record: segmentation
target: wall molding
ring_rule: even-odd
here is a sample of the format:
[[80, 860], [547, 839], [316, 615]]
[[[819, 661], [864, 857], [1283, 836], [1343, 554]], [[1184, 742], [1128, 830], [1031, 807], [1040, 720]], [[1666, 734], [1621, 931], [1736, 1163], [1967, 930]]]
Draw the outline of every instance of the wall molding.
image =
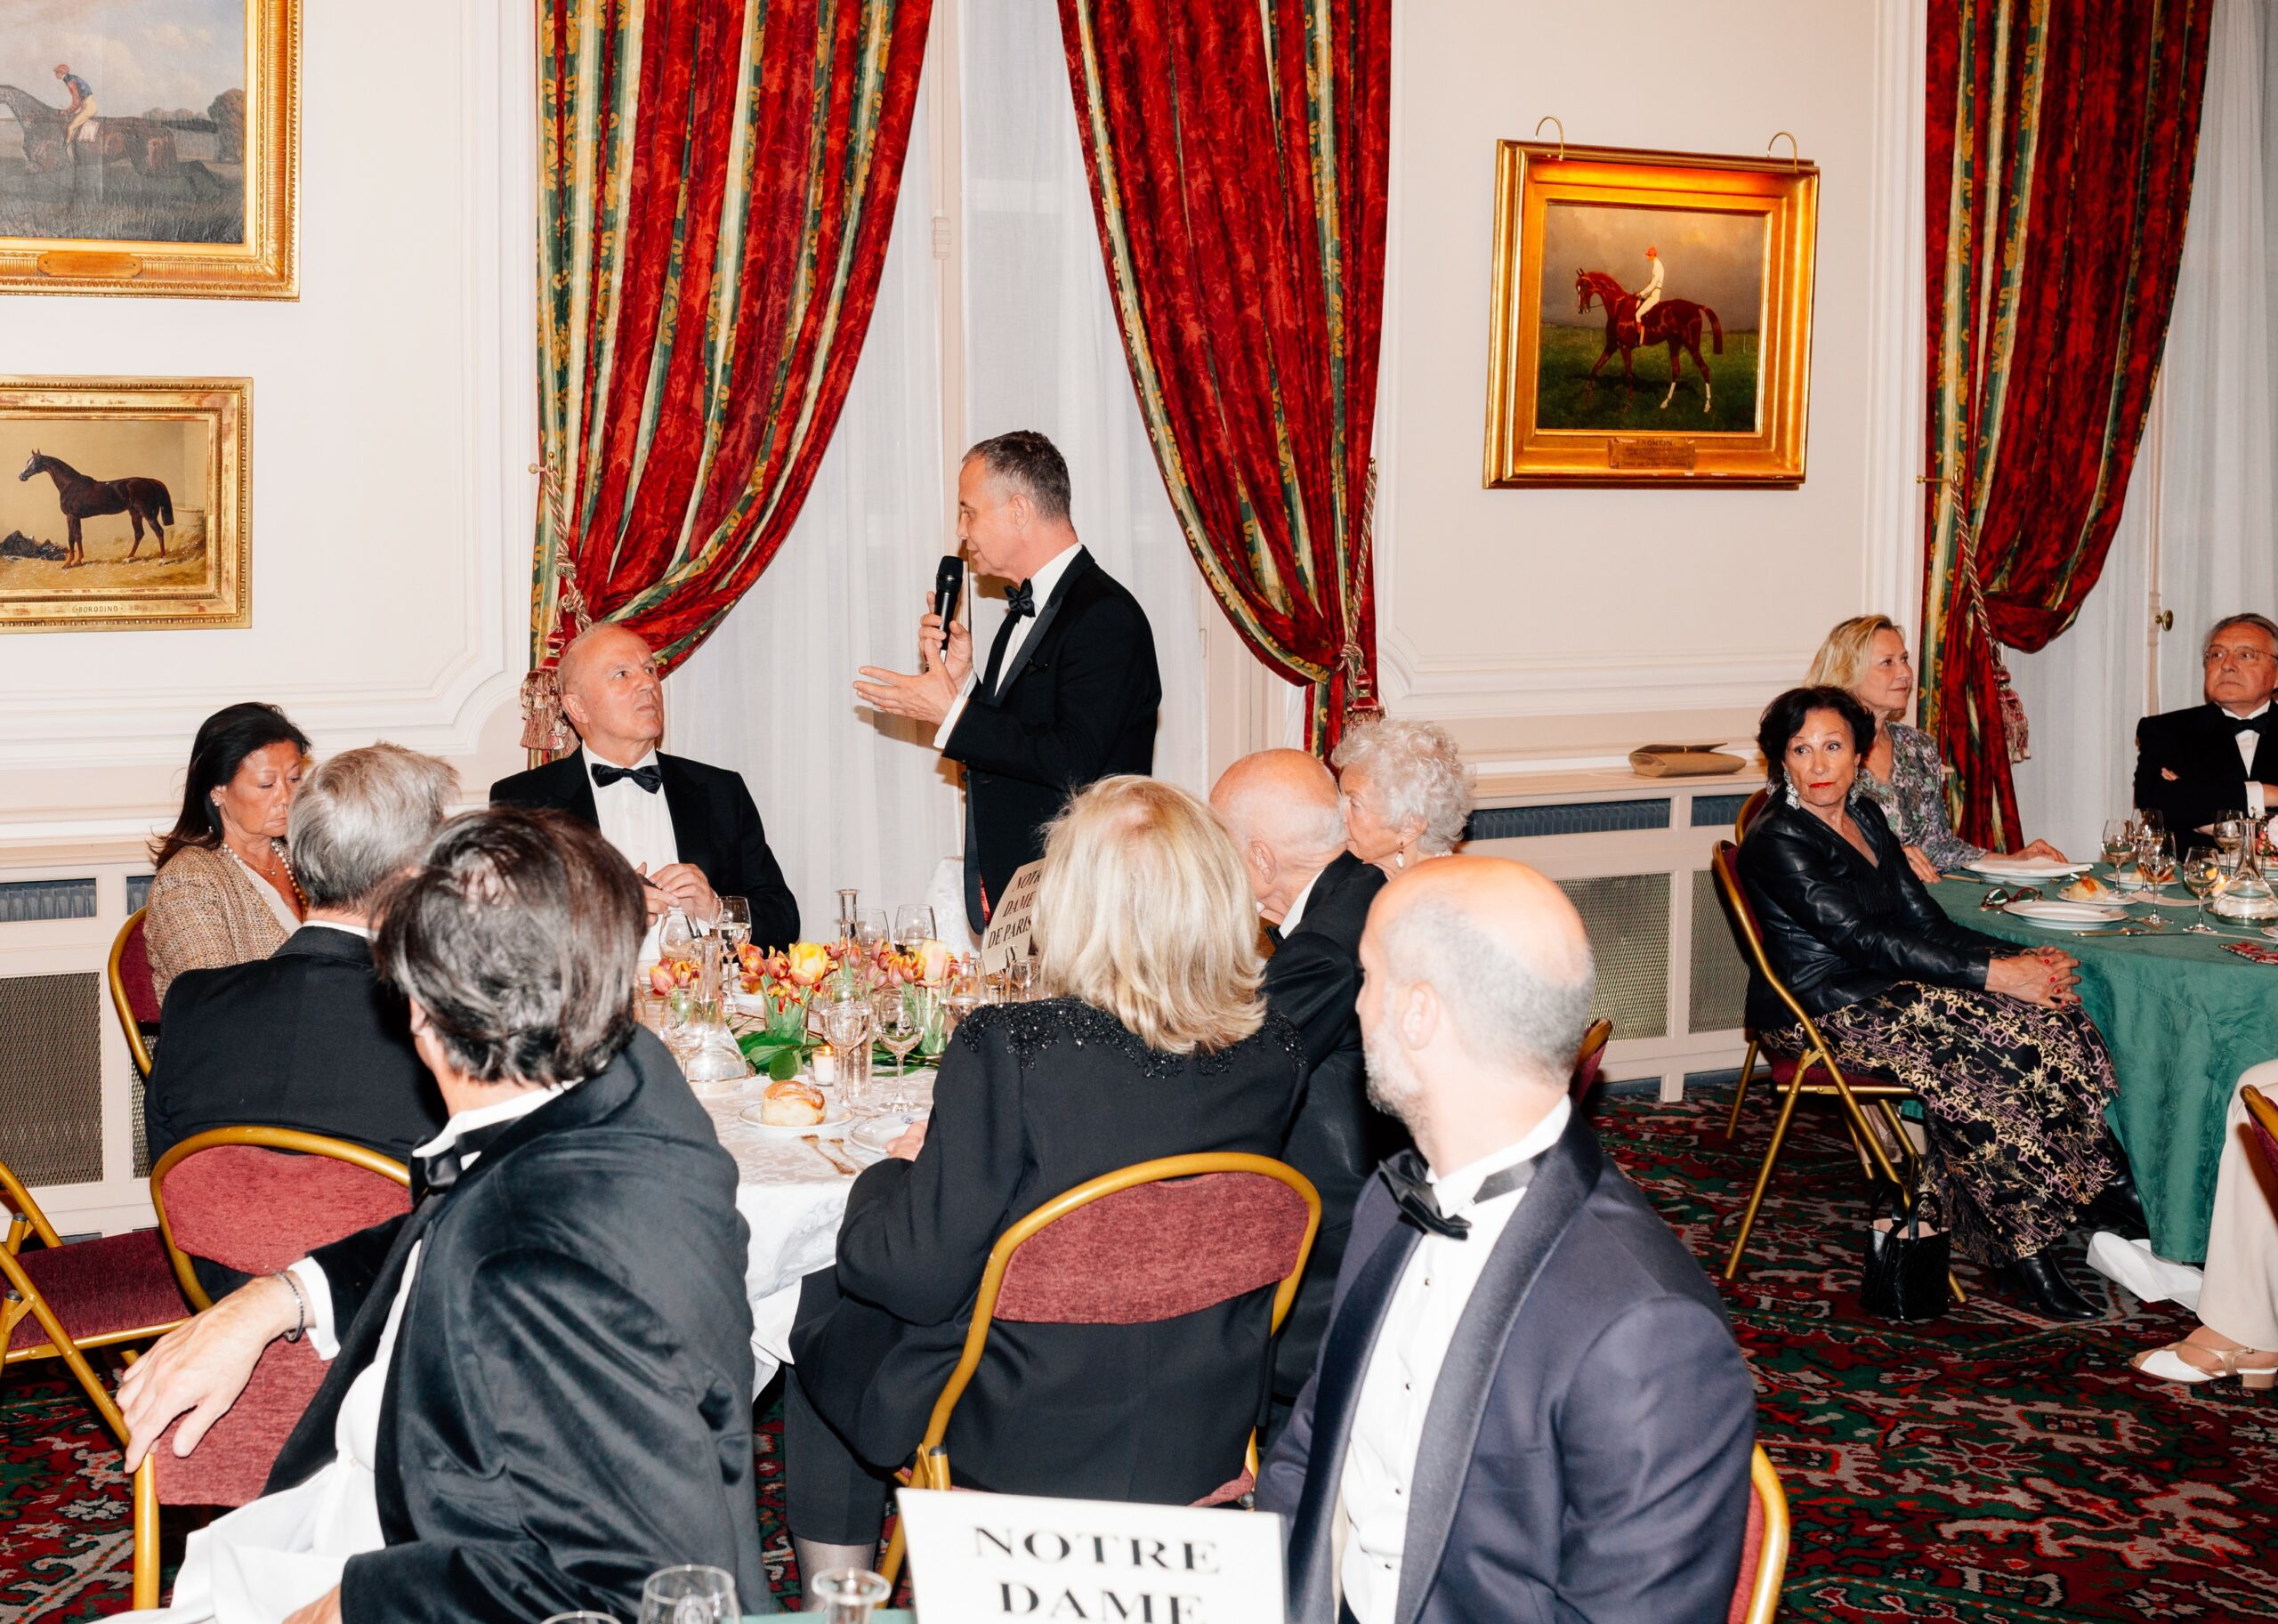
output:
[[1926, 488], [1916, 478], [1925, 471], [1925, 192], [1923, 133], [1926, 103], [1927, 0], [1876, 0], [1872, 171], [1870, 178], [1868, 415], [1863, 523], [1866, 545], [1861, 611], [1886, 613], [1919, 634]]

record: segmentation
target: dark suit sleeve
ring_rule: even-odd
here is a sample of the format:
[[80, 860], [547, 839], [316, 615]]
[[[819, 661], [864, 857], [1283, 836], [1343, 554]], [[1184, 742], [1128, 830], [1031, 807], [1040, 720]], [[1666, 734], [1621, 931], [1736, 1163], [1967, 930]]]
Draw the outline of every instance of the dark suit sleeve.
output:
[[1008, 1039], [999, 1022], [967, 1021], [944, 1057], [924, 1146], [915, 1161], [888, 1159], [862, 1172], [853, 1186], [837, 1245], [837, 1281], [840, 1290], [916, 1325], [938, 1325], [963, 1317], [978, 1287], [989, 1252], [1008, 1221], [1025, 1164], [1021, 1117], [1021, 1075]]
[[[1277, 1513], [1286, 1519], [1294, 1517], [1305, 1489], [1315, 1418], [1319, 1370], [1318, 1364], [1303, 1388], [1283, 1431], [1260, 1466], [1256, 1499], [1257, 1509]], [[1342, 1306], [1353, 1276], [1382, 1240], [1391, 1221], [1391, 1202], [1380, 1181], [1371, 1178], [1354, 1209], [1353, 1244], [1348, 1246], [1341, 1264], [1330, 1312], [1330, 1324]]]
[[399, 1227], [408, 1220], [408, 1215], [397, 1216], [316, 1249], [309, 1256], [323, 1271], [332, 1303], [334, 1335], [343, 1334], [370, 1291], [393, 1243]]
[[[658, 1555], [736, 1571], [735, 1518], [751, 1516], [750, 1504], [731, 1505], [711, 1425], [722, 1407], [748, 1405], [749, 1396], [716, 1379], [705, 1393], [690, 1392], [685, 1369], [650, 1308], [618, 1282], [556, 1251], [521, 1248], [489, 1257], [466, 1284], [467, 1345], [482, 1352], [464, 1378], [465, 1397], [497, 1436], [504, 1469], [493, 1479], [430, 1482], [428, 1488], [451, 1504], [460, 1535], [448, 1540], [412, 1540], [349, 1558], [342, 1579], [342, 1611], [345, 1620], [516, 1621], [581, 1608], [629, 1614]], [[747, 1612], [771, 1606], [763, 1596], [738, 1597]]]
[[1092, 603], [1055, 643], [1054, 710], [1048, 720], [1023, 721], [1016, 703], [1003, 707], [975, 696], [968, 702], [942, 754], [972, 768], [1072, 793], [1104, 774], [1116, 740], [1127, 723], [1133, 693], [1156, 683], [1151, 632], [1135, 601], [1111, 595]]
[[1320, 936], [1302, 933], [1288, 939], [1266, 963], [1262, 990], [1269, 1008], [1296, 1027], [1305, 1047], [1309, 1068], [1339, 1046], [1346, 1028], [1354, 1022], [1359, 982], [1358, 960]]
[[1556, 1619], [1579, 1624], [1722, 1624], [1728, 1616], [1745, 1528], [1756, 1398], [1751, 1379], [1728, 1329], [1713, 1307], [1675, 1294], [1646, 1298], [1618, 1318], [1580, 1357], [1556, 1423], [1560, 1477], [1565, 1487], [1566, 1512], [1561, 1539]]
[[730, 803], [730, 826], [726, 845], [730, 871], [726, 876], [707, 877], [718, 894], [746, 896], [752, 910], [752, 941], [764, 948], [781, 949], [798, 940], [799, 915], [797, 905], [766, 840], [763, 822], [748, 788], [739, 774], [727, 774], [727, 794]]
[[[2212, 726], [2194, 727], [2202, 712], [2142, 718], [2137, 728], [2138, 755], [2134, 785], [2137, 806], [2160, 812], [2167, 829], [2180, 838], [2227, 812], [2245, 810], [2247, 773], [2232, 739]], [[2174, 780], [2164, 778], [2163, 770], [2176, 773]]]

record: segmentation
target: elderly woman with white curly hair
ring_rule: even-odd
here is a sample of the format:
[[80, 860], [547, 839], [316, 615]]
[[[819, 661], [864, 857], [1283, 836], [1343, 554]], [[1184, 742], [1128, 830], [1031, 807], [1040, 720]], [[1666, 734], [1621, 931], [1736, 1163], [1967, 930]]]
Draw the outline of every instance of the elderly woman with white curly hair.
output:
[[1349, 850], [1392, 875], [1423, 859], [1449, 854], [1461, 840], [1473, 806], [1473, 780], [1453, 738], [1441, 726], [1428, 722], [1377, 718], [1350, 729], [1331, 755], [1344, 796]]

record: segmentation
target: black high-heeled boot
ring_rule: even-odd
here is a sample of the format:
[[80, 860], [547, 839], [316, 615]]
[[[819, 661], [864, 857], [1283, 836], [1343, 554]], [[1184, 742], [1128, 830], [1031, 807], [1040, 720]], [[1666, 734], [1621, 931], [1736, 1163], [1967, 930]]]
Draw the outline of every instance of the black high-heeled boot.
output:
[[2092, 1230], [2106, 1230], [2119, 1233], [2123, 1239], [2149, 1239], [2148, 1219], [2138, 1188], [2130, 1172], [2124, 1168], [2083, 1210], [2081, 1226]]
[[1995, 1271], [1995, 1282], [2002, 1292], [2040, 1318], [2064, 1322], [2081, 1322], [2102, 1318], [2101, 1312], [2073, 1289], [2050, 1254], [2045, 1251], [2001, 1266]]

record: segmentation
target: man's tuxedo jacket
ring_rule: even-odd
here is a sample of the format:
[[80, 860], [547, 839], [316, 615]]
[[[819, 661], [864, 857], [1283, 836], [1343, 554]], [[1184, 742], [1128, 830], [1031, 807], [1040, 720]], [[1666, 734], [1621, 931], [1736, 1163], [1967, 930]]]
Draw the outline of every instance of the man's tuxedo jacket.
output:
[[1150, 773], [1161, 689], [1151, 633], [1136, 598], [1080, 549], [1014, 655], [1008, 658], [991, 697], [976, 685], [942, 752], [966, 768], [968, 873], [976, 862], [992, 909], [1017, 869], [1042, 855], [1044, 829], [1075, 793], [1103, 776]]
[[369, 942], [353, 933], [313, 925], [303, 926], [266, 959], [182, 974], [170, 987], [162, 1018], [163, 1036], [146, 1091], [145, 1112], [149, 1153], [154, 1162], [180, 1141], [209, 1128], [249, 1124], [285, 1127], [345, 1139], [401, 1161], [441, 1127], [446, 1116], [432, 1079], [412, 1045], [406, 1002], [376, 978]]
[[[1635, 1624], [1724, 1624], [1736, 1580], [1747, 1514], [1756, 1395], [1716, 1293], [1695, 1261], [1602, 1150], [1579, 1115], [1539, 1164], [1461, 1318], [1430, 1400], [1414, 1474], [1394, 1618], [1370, 1624], [1473, 1624], [1487, 1620]], [[1323, 1410], [1319, 1371], [1261, 1470], [1257, 1505], [1292, 1519], [1288, 1545], [1292, 1624], [1332, 1624], [1337, 1613], [1333, 1547], [1338, 1480], [1324, 1482], [1313, 1515], [1298, 1515], [1312, 1472], [1341, 1473], [1361, 1383], [1337, 1414]], [[1362, 1195], [1321, 1360], [1327, 1369], [1344, 1337], [1373, 1347], [1392, 1295], [1385, 1292], [1374, 1316], [1347, 1312], [1352, 1284], [1381, 1247], [1411, 1253], [1422, 1232], [1404, 1223], [1380, 1179]]]
[[[2159, 811], [2182, 852], [2189, 833], [2228, 812], [2245, 812], [2248, 804], [2245, 785], [2250, 780], [2235, 740], [2242, 723], [2210, 702], [2143, 718], [2136, 730], [2138, 753], [2134, 788], [2137, 806]], [[2251, 781], [2278, 784], [2278, 707], [2259, 719], [2267, 724], [2254, 760]], [[2176, 772], [2175, 780], [2164, 779], [2161, 768]]]
[[1410, 1143], [1404, 1125], [1369, 1103], [1357, 1006], [1361, 974], [1356, 952], [1370, 905], [1386, 881], [1381, 870], [1345, 852], [1321, 871], [1297, 927], [1280, 941], [1265, 967], [1263, 992], [1270, 1010], [1297, 1027], [1309, 1057], [1307, 1087], [1283, 1155], [1314, 1184], [1322, 1204], [1320, 1226], [1303, 1283], [1276, 1343], [1272, 1388], [1277, 1398], [1292, 1401], [1303, 1388], [1317, 1355], [1358, 1200], [1377, 1164]]
[[748, 1230], [735, 1208], [737, 1169], [662, 1044], [643, 1030], [608, 1069], [505, 1127], [450, 1188], [400, 1217], [319, 1250], [342, 1344], [326, 1379], [277, 1459], [269, 1489], [295, 1485], [332, 1460], [340, 1405], [354, 1376], [374, 1358], [412, 1234], [421, 1248], [384, 1384], [374, 1470], [384, 1548], [348, 1559], [341, 1588], [345, 1623], [513, 1624], [578, 1609], [635, 1618], [645, 1578], [668, 1563], [707, 1563], [732, 1572], [745, 1612], [773, 1611], [760, 1556], [754, 1483], [752, 1323], [744, 1289]]
[[[746, 896], [752, 910], [752, 941], [762, 947], [784, 948], [798, 938], [798, 909], [768, 844], [757, 808], [740, 774], [661, 751], [657, 756], [680, 860], [701, 871], [716, 894]], [[581, 747], [560, 760], [499, 780], [489, 790], [492, 804], [559, 808], [598, 827], [596, 805], [586, 757]]]

